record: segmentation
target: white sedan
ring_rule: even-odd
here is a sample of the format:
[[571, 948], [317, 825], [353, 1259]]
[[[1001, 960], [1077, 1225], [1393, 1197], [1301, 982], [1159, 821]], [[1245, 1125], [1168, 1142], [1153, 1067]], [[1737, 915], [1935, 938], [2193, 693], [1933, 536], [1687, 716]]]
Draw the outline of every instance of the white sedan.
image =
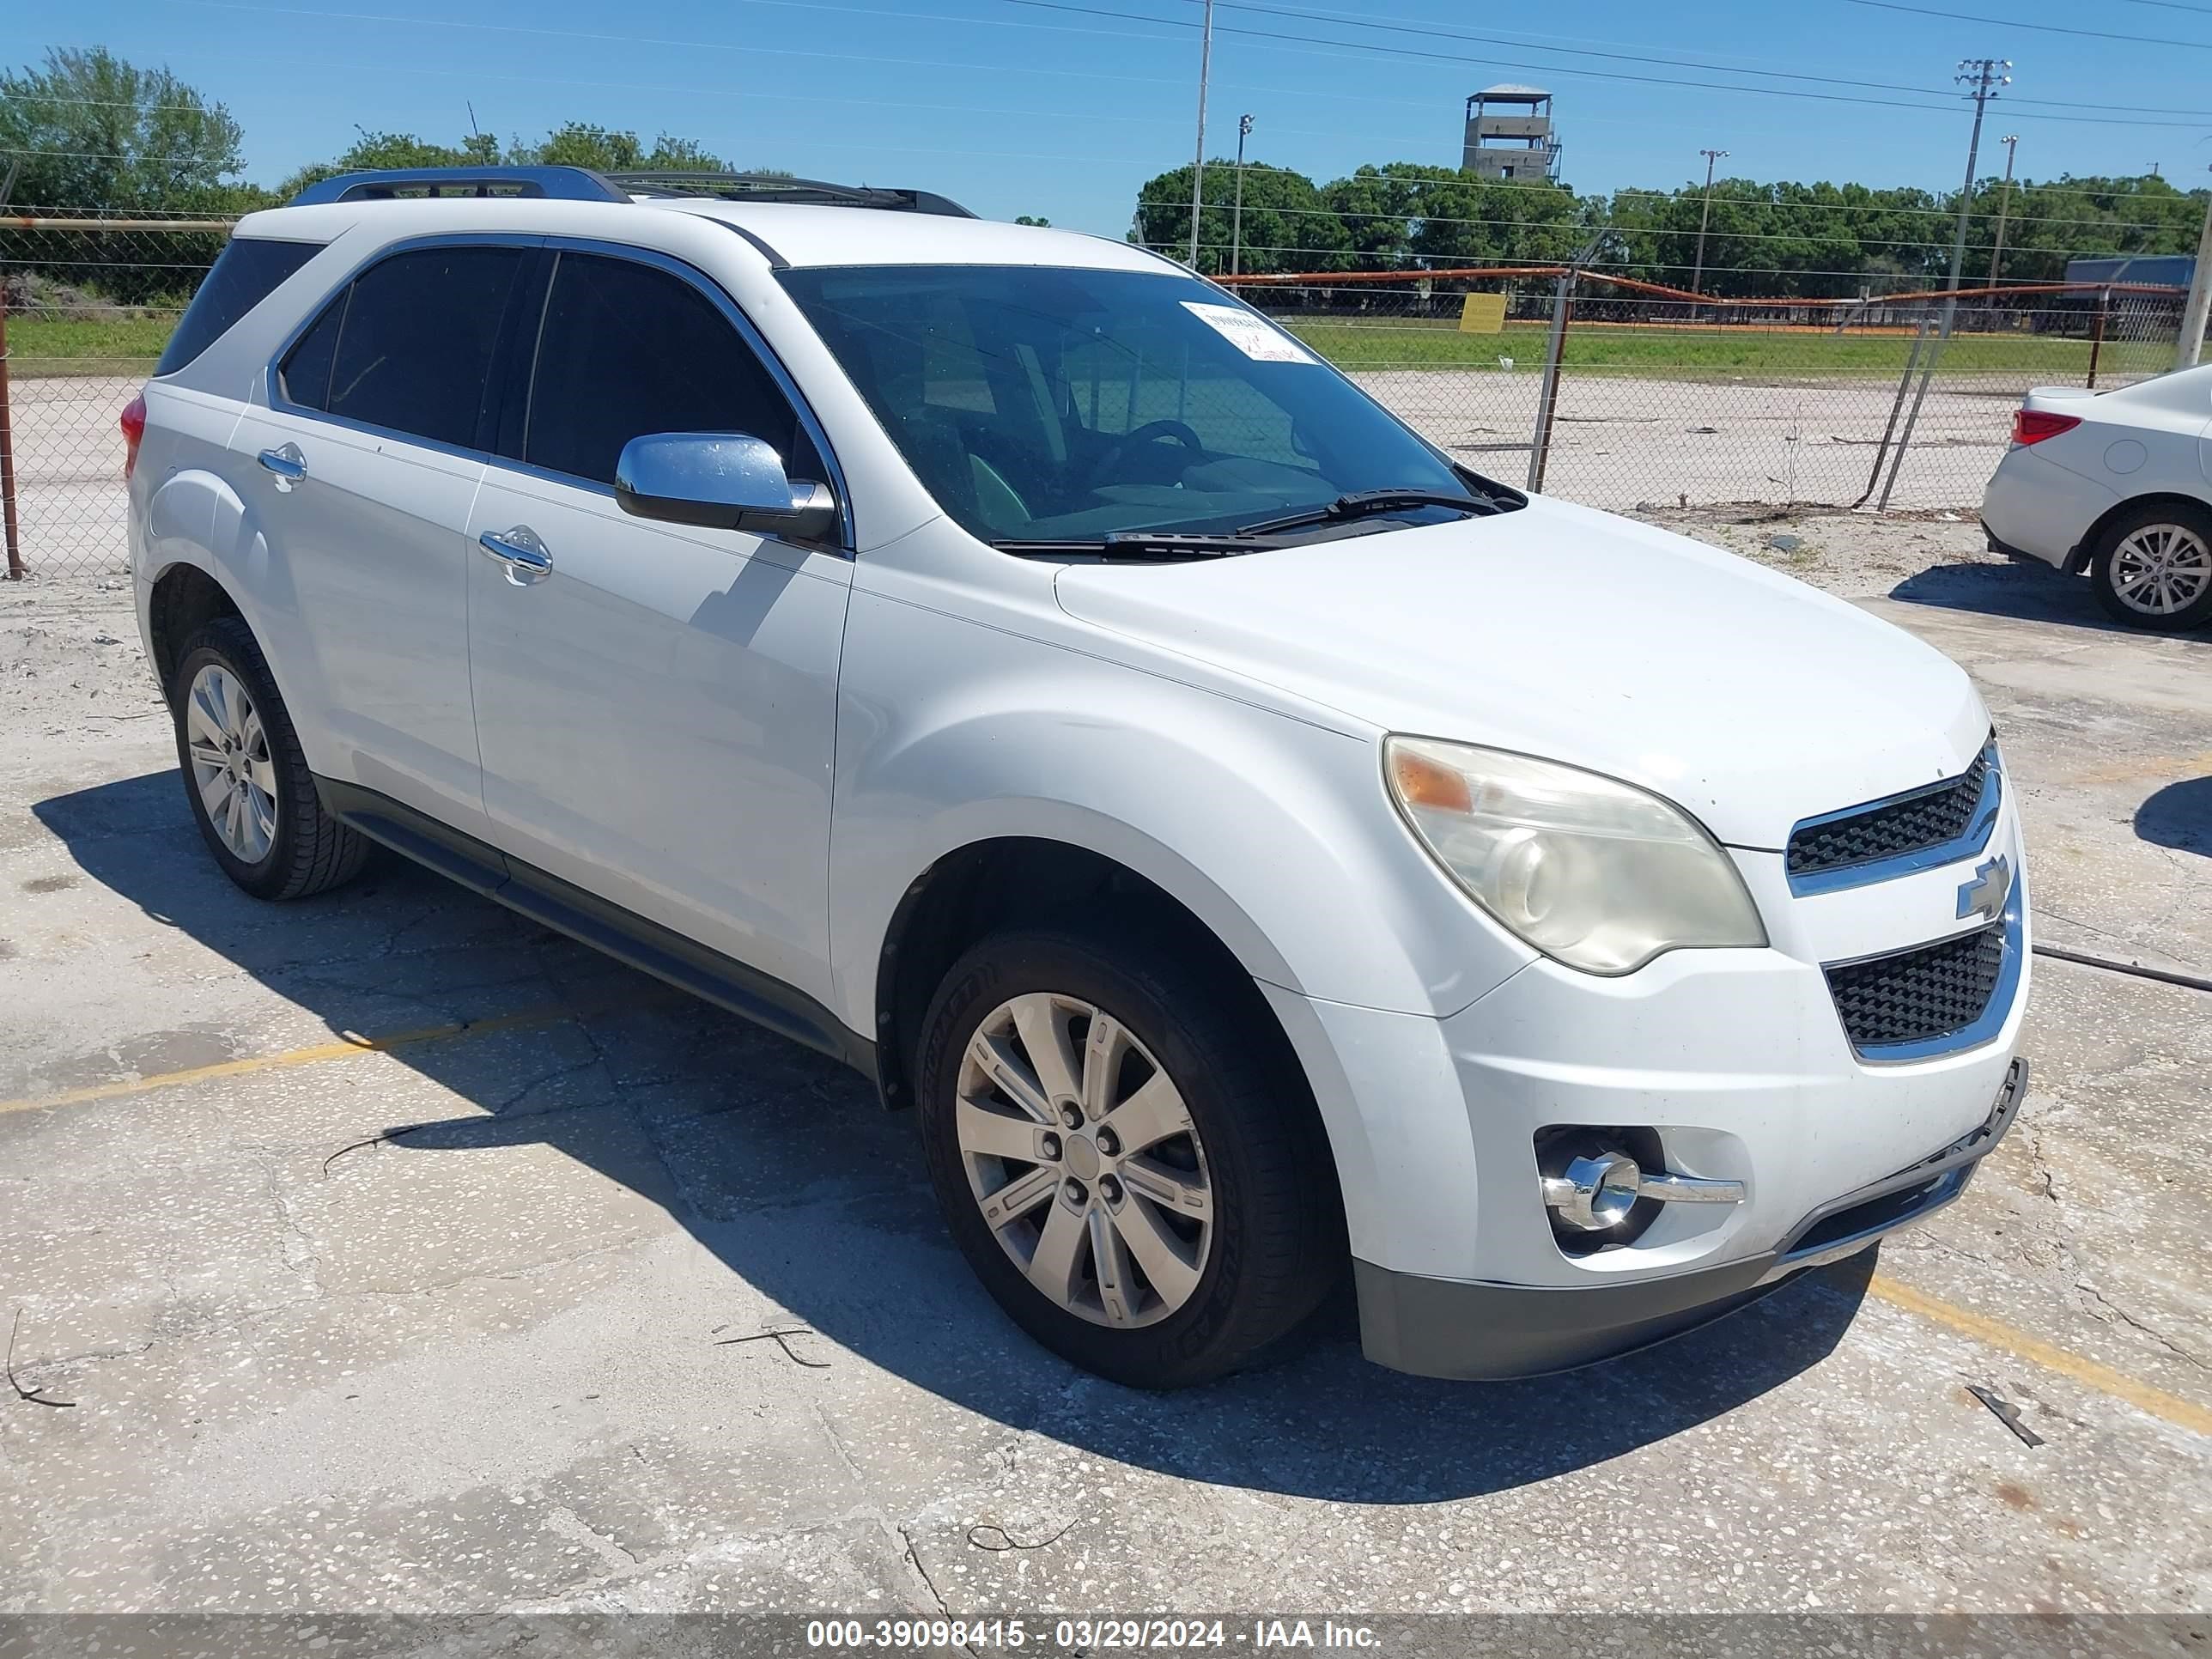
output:
[[2012, 445], [1986, 489], [1980, 516], [1992, 549], [2018, 558], [2039, 560], [2071, 574], [2089, 569], [2099, 601], [2118, 619], [2141, 628], [2175, 632], [2212, 622], [2212, 364], [2102, 393], [2069, 387], [2035, 388], [2014, 416]]

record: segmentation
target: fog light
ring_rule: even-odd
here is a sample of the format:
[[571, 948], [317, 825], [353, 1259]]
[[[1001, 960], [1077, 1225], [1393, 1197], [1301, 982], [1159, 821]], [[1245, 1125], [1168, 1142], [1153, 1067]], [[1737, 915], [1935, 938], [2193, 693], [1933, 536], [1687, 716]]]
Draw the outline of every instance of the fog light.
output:
[[1543, 1200], [1557, 1218], [1572, 1228], [1587, 1232], [1607, 1231], [1626, 1222], [1642, 1192], [1644, 1177], [1638, 1163], [1624, 1152], [1612, 1151], [1572, 1158], [1559, 1175], [1542, 1177]]

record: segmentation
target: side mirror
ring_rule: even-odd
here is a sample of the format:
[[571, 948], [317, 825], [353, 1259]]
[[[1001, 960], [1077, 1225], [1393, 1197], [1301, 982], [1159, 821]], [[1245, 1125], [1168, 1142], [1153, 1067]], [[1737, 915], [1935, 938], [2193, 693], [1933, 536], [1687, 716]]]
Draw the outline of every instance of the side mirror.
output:
[[614, 489], [622, 510], [641, 518], [703, 527], [733, 530], [801, 541], [821, 541], [833, 535], [839, 521], [836, 502], [823, 483], [789, 481], [778, 451], [760, 438], [740, 433], [665, 433], [637, 437], [626, 443], [617, 463]]

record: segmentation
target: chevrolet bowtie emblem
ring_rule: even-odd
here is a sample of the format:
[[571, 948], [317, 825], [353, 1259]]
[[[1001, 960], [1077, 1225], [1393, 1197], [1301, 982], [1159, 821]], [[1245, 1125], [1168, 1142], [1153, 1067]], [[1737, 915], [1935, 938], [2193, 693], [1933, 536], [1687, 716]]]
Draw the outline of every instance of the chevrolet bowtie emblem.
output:
[[1999, 854], [1975, 868], [1973, 878], [1958, 888], [1956, 915], [1960, 919], [1978, 915], [1994, 921], [2004, 913], [2013, 883], [2012, 869], [2007, 858]]

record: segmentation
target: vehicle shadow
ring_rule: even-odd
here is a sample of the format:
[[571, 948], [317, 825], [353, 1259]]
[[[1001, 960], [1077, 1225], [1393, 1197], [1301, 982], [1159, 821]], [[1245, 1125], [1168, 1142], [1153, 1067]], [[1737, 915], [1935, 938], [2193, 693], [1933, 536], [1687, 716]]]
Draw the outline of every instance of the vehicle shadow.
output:
[[2212, 857], [2212, 776], [2203, 776], [2166, 785], [2148, 797], [2136, 811], [2133, 827], [2139, 838], [2153, 844]]
[[[1828, 1355], [1851, 1323], [1875, 1265], [1872, 1253], [1802, 1279], [1713, 1326], [1623, 1360], [1538, 1382], [1461, 1385], [1389, 1373], [1362, 1358], [1346, 1296], [1327, 1311], [1311, 1343], [1277, 1366], [1174, 1396], [1147, 1395], [1088, 1377], [1030, 1344], [990, 1303], [950, 1244], [923, 1177], [908, 1115], [885, 1113], [868, 1085], [836, 1063], [671, 990], [392, 856], [379, 857], [356, 886], [295, 906], [261, 905], [232, 889], [202, 849], [173, 772], [161, 771], [49, 799], [33, 809], [89, 875], [343, 1034], [556, 1002], [586, 1006], [574, 1065], [605, 1085], [581, 1096], [536, 1086], [551, 1038], [425, 1041], [391, 1054], [453, 1094], [453, 1109], [435, 1121], [388, 1123], [380, 1146], [330, 1147], [329, 1178], [374, 1182], [392, 1162], [535, 1143], [551, 1146], [660, 1206], [732, 1273], [830, 1344], [807, 1351], [834, 1364], [840, 1348], [967, 1409], [1097, 1455], [1213, 1484], [1364, 1504], [1420, 1504], [1516, 1487], [1594, 1465], [1694, 1428], [1783, 1384]], [[702, 1330], [670, 1333], [671, 1342], [712, 1340]]]
[[1907, 577], [1890, 589], [1887, 597], [1901, 602], [2010, 619], [2048, 623], [2151, 640], [2176, 639], [2201, 643], [2212, 642], [2212, 634], [2203, 629], [2164, 635], [2128, 627], [2105, 614], [2085, 577], [2066, 575], [2041, 563], [1994, 563], [1977, 562], [1936, 565]]

